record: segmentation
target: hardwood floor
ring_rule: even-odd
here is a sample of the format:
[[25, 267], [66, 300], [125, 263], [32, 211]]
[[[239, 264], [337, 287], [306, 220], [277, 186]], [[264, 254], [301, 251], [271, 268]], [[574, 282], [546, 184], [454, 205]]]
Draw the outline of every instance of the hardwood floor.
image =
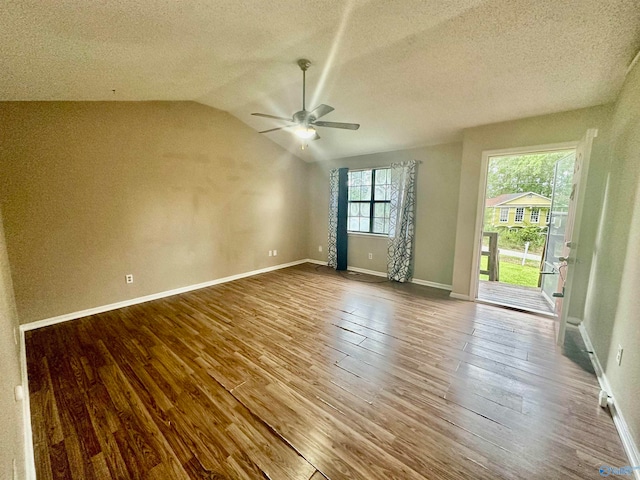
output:
[[610, 416], [597, 406], [598, 381], [555, 348], [551, 319], [448, 298], [448, 293], [414, 285], [379, 283], [381, 278], [343, 275], [307, 264], [27, 332], [28, 375], [38, 479], [180, 478], [332, 479], [597, 478], [600, 464], [619, 466], [628, 464]]

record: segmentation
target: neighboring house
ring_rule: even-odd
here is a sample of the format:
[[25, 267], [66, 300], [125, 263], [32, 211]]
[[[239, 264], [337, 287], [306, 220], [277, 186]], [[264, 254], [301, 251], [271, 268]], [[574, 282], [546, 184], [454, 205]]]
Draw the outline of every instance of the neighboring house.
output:
[[501, 226], [511, 228], [517, 228], [531, 225], [543, 228], [547, 227], [549, 222], [550, 216], [551, 200], [539, 194], [531, 192], [526, 192], [522, 193], [517, 193], [505, 194], [486, 200], [486, 217], [487, 223], [495, 227]]

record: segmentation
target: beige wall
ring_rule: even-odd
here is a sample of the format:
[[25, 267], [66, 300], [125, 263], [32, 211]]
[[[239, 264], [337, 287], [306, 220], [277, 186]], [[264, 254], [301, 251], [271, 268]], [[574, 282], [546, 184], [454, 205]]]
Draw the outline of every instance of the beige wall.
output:
[[[414, 278], [451, 286], [454, 253], [455, 223], [457, 208], [461, 150], [460, 143], [435, 146], [352, 157], [312, 165], [309, 177], [310, 204], [309, 257], [318, 260], [327, 261], [329, 182], [329, 171], [333, 168], [347, 167], [353, 169], [388, 166], [392, 163], [414, 159], [423, 162], [418, 166], [416, 220], [415, 261]], [[381, 272], [387, 272], [387, 238], [349, 234], [348, 265]], [[373, 253], [373, 260], [368, 260], [368, 253]], [[318, 246], [322, 246], [323, 252], [318, 252]]]
[[[307, 250], [306, 164], [225, 112], [190, 102], [18, 102], [0, 104], [0, 204], [5, 217], [5, 229], [20, 322], [25, 323], [305, 258]], [[134, 284], [125, 284], [124, 275], [134, 274]], [[277, 249], [278, 257], [268, 257], [267, 251]]]
[[[578, 140], [583, 137], [588, 128], [599, 128], [599, 134], [594, 143], [588, 180], [585, 192], [584, 215], [580, 233], [580, 243], [588, 246], [589, 251], [594, 240], [603, 192], [602, 174], [607, 167], [608, 129], [612, 106], [608, 105], [471, 128], [464, 131], [462, 160], [453, 281], [453, 292], [463, 296], [474, 296], [476, 292], [471, 292], [470, 283], [474, 269], [472, 263], [482, 151], [552, 144]], [[580, 264], [576, 265], [576, 270], [571, 307], [572, 316], [581, 316], [587, 284], [586, 277], [590, 267], [590, 255], [584, 254]]]
[[14, 386], [22, 384], [19, 356], [19, 348], [15, 340], [18, 330], [18, 318], [14, 300], [12, 282], [5, 241], [2, 214], [0, 211], [0, 366], [0, 415], [2, 419], [0, 431], [0, 479], [13, 479], [13, 462], [15, 458], [19, 478], [24, 478], [24, 452], [22, 404], [14, 400]]
[[[611, 130], [610, 167], [605, 177], [606, 187], [605, 205], [594, 250], [589, 289], [584, 315], [584, 323], [613, 391], [616, 403], [623, 412], [635, 440], [636, 446], [640, 444], [640, 295], [640, 63], [629, 74], [616, 105]], [[622, 345], [624, 349], [621, 366], [617, 366], [616, 357], [618, 345]]]
[[[22, 323], [133, 298], [308, 257], [326, 262], [329, 170], [337, 167], [362, 168], [386, 166], [395, 161], [419, 159], [415, 278], [454, 286], [455, 293], [468, 294], [481, 157], [482, 151], [577, 140], [591, 127], [599, 128], [590, 166], [572, 301], [572, 315], [582, 317], [637, 442], [640, 438], [640, 414], [634, 402], [640, 395], [640, 335], [638, 324], [640, 277], [640, 74], [638, 66], [628, 78], [611, 120], [613, 106], [604, 106], [467, 129], [462, 143], [367, 155], [307, 165], [228, 114], [190, 102], [90, 103], [0, 103], [0, 201], [13, 280], [12, 288], [4, 242], [0, 235], [1, 356], [3, 393], [0, 408], [15, 415], [0, 435], [2, 469], [14, 457], [21, 459], [20, 414], [10, 392], [21, 381], [13, 332], [17, 322], [11, 289], [15, 292], [18, 313]], [[349, 237], [349, 266], [386, 272], [387, 239], [353, 235]], [[621, 368], [614, 363], [617, 345], [627, 346]], [[123, 282], [127, 272], [136, 276], [133, 286]], [[271, 249], [278, 249], [278, 257], [266, 256]]]

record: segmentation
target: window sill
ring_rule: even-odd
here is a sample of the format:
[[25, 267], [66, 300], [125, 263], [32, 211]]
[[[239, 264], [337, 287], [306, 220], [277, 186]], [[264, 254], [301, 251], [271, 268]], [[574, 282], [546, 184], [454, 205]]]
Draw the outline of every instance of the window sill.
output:
[[371, 237], [375, 238], [388, 239], [388, 234], [377, 234], [373, 233], [355, 232], [348, 232], [348, 236], [361, 237]]

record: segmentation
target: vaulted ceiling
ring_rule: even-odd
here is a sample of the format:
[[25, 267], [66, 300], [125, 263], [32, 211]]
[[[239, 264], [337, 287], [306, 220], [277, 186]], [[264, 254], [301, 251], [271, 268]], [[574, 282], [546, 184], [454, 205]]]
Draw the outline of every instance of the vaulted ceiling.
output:
[[299, 141], [290, 131], [269, 132], [268, 137], [305, 160], [320, 160], [459, 140], [466, 127], [613, 102], [622, 84], [628, 66], [640, 46], [640, 0], [449, 0], [324, 0], [180, 0], [114, 0], [106, 2], [79, 0], [23, 0], [6, 2], [0, 12], [0, 100], [194, 100], [229, 112], [258, 131], [282, 125], [278, 121], [250, 116], [253, 111], [289, 116], [301, 108], [301, 73], [295, 61], [303, 56], [314, 63], [307, 75], [307, 102], [310, 109], [322, 102], [336, 108], [322, 120], [361, 123], [359, 131], [319, 129], [321, 137], [302, 152]]

